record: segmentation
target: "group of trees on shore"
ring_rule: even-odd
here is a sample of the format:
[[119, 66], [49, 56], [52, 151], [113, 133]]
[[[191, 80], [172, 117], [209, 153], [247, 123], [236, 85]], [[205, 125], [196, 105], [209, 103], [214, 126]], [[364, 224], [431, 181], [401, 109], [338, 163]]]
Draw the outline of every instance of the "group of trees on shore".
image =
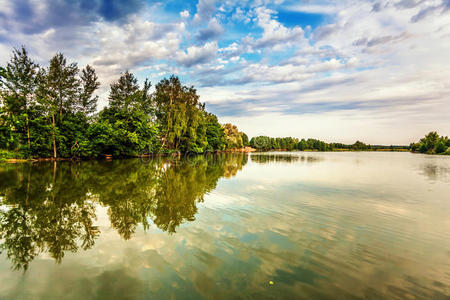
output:
[[445, 154], [450, 155], [450, 141], [448, 137], [441, 136], [436, 132], [429, 132], [424, 138], [420, 139], [420, 141], [416, 143], [412, 143], [410, 146], [412, 152], [417, 152], [429, 154]]
[[165, 152], [191, 152], [200, 153], [241, 147], [248, 143], [248, 137], [231, 124], [221, 125], [215, 115], [207, 112], [194, 87], [184, 86], [176, 76], [163, 79], [156, 85], [154, 93], [150, 92], [151, 84], [147, 79], [141, 86], [133, 74], [127, 71], [121, 74], [120, 78], [110, 86], [109, 105], [97, 113], [98, 96], [94, 94], [100, 86], [95, 70], [88, 65], [81, 71], [76, 63], [70, 62], [60, 53], [54, 56], [47, 67], [41, 67], [30, 58], [26, 49], [22, 48], [13, 50], [12, 57], [5, 67], [0, 67], [0, 151], [22, 157], [65, 157], [96, 157], [105, 154], [120, 156], [134, 156], [142, 154]]
[[299, 140], [296, 138], [288, 137], [280, 138], [276, 138], [265, 136], [252, 137], [249, 143], [250, 146], [260, 151], [281, 150], [285, 150], [290, 151], [298, 149]]

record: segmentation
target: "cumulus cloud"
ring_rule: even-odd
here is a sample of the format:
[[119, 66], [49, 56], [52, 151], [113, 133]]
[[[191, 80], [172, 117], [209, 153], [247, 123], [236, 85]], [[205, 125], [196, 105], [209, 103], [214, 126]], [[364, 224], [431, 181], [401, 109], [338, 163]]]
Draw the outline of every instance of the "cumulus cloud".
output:
[[224, 31], [223, 27], [220, 25], [216, 18], [212, 18], [209, 22], [208, 27], [200, 30], [197, 36], [197, 39], [201, 41], [205, 41], [213, 39], [217, 39]]
[[232, 20], [239, 21], [237, 22], [242, 22], [246, 24], [250, 22], [251, 20], [251, 16], [249, 12], [246, 12], [239, 7], [237, 7], [234, 12], [232, 16]]
[[201, 46], [194, 46], [188, 47], [186, 51], [182, 51], [178, 52], [177, 62], [182, 65], [186, 67], [191, 67], [195, 65], [209, 62], [215, 58], [217, 50], [217, 42], [208, 42]]
[[163, 59], [173, 59], [179, 47], [184, 29], [184, 23], [164, 24], [159, 24], [149, 21], [145, 21], [140, 18], [133, 18], [127, 25], [99, 24], [96, 30], [97, 40], [96, 48], [92, 50], [88, 50], [89, 54], [87, 58], [94, 67], [99, 73], [103, 82], [107, 84], [106, 87], [122, 72], [127, 69], [131, 70], [136, 69], [145, 64], [147, 65]]
[[9, 11], [0, 19], [0, 24], [10, 29], [16, 29], [29, 34], [40, 33], [51, 28], [55, 28], [84, 25], [101, 20], [112, 21], [120, 21], [130, 15], [138, 12], [143, 7], [143, 1], [139, 0], [133, 0], [125, 2], [117, 0], [96, 0], [88, 1], [78, 0], [46, 1], [19, 0], [6, 4], [1, 4], [7, 6]]
[[278, 21], [273, 18], [275, 11], [268, 9], [264, 7], [258, 7], [255, 11], [256, 13], [257, 23], [264, 31], [261, 38], [257, 39], [254, 44], [255, 48], [275, 47], [280, 45], [284, 45], [298, 42], [300, 40], [303, 38], [304, 32], [300, 26], [296, 26], [292, 28], [288, 28], [284, 26]]
[[216, 9], [216, 0], [199, 0], [197, 6], [196, 5], [197, 10], [196, 14], [194, 16], [194, 22], [198, 24], [209, 20], [212, 16]]

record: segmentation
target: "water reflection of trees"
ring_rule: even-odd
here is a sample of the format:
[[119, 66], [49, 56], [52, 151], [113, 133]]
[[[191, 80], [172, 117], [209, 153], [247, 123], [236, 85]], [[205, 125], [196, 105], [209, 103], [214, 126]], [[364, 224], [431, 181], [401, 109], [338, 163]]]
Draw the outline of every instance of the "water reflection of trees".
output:
[[308, 162], [308, 163], [321, 161], [322, 159], [321, 157], [313, 156], [300, 156], [293, 154], [261, 154], [257, 153], [259, 154], [253, 154], [250, 156], [252, 162], [266, 164], [264, 163], [280, 162], [287, 163], [300, 162], [298, 161], [304, 162]]
[[81, 249], [85, 250], [92, 247], [100, 233], [99, 229], [95, 226], [97, 204], [107, 207], [110, 222], [123, 239], [130, 239], [140, 223], [147, 230], [152, 222], [159, 228], [170, 233], [176, 232], [177, 227], [184, 222], [194, 220], [198, 203], [203, 201], [205, 194], [215, 189], [218, 179], [223, 176], [228, 177], [234, 176], [247, 162], [247, 156], [243, 154], [192, 156], [187, 160], [182, 158], [172, 159], [152, 159], [144, 163], [139, 160], [68, 162], [5, 165], [0, 167], [0, 235], [1, 249], [11, 261], [14, 269], [26, 269], [31, 261], [41, 252], [46, 252], [59, 263], [67, 251], [75, 252]]
[[440, 165], [436, 163], [429, 163], [421, 165], [420, 174], [424, 175], [425, 176], [430, 180], [436, 181], [437, 180], [447, 181], [450, 177], [450, 167], [446, 167], [445, 165]]

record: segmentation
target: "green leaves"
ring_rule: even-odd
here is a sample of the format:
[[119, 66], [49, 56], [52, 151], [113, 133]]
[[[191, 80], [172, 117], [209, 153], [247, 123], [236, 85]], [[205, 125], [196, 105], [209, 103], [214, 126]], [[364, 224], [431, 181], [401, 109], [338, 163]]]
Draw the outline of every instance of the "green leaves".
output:
[[299, 142], [298, 139], [290, 137], [280, 138], [273, 138], [265, 136], [259, 136], [251, 139], [250, 142], [250, 146], [259, 150], [265, 151], [274, 150], [284, 150], [291, 151], [295, 149], [305, 150], [308, 149], [321, 146], [318, 140], [313, 140], [309, 139], [308, 141], [303, 140]]
[[242, 139], [243, 133], [238, 130], [237, 126], [228, 123], [223, 125], [225, 135], [226, 147], [228, 149], [236, 148], [240, 148], [244, 146], [243, 137]]
[[431, 154], [448, 154], [450, 147], [450, 142], [448, 137], [441, 136], [436, 132], [430, 132], [423, 138], [417, 143], [411, 145], [411, 151], [416, 152]]
[[63, 53], [58, 53], [51, 58], [48, 67], [43, 68], [33, 62], [24, 48], [14, 50], [11, 60], [6, 67], [0, 67], [0, 97], [2, 105], [0, 109], [0, 148], [13, 150], [29, 157], [63, 157], [67, 158], [80, 157], [97, 157], [103, 154], [111, 154], [121, 156], [131, 156], [162, 151], [173, 151], [201, 153], [229, 148], [238, 148], [248, 144], [248, 137], [230, 124], [229, 130], [219, 124], [216, 116], [205, 111], [205, 105], [200, 102], [195, 88], [182, 85], [180, 79], [174, 75], [157, 83], [154, 94], [150, 93], [151, 83], [146, 79], [141, 88], [136, 77], [127, 70], [110, 86], [109, 106], [103, 109], [99, 114], [95, 115], [98, 98], [95, 92], [100, 86], [95, 70], [89, 65], [80, 71], [76, 62], [68, 62]]
[[82, 112], [86, 115], [90, 115], [94, 113], [97, 106], [98, 96], [93, 96], [93, 93], [99, 88], [100, 84], [97, 76], [94, 69], [91, 66], [87, 65], [85, 69], [82, 70], [82, 74], [80, 78], [81, 80], [81, 91], [79, 97], [78, 105], [77, 109]]

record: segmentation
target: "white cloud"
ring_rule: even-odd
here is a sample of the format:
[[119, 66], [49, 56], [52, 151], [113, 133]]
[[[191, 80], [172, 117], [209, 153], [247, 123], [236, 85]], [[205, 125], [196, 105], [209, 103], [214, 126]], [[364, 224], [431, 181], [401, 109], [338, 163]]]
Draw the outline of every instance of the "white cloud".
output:
[[209, 22], [207, 28], [203, 29], [200, 30], [198, 36], [197, 34], [197, 39], [201, 41], [204, 41], [213, 39], [217, 39], [224, 31], [223, 27], [220, 25], [216, 18], [212, 18]]
[[292, 28], [288, 28], [284, 26], [279, 22], [272, 17], [276, 12], [264, 7], [259, 7], [255, 9], [257, 23], [264, 31], [261, 38], [257, 39], [254, 43], [254, 47], [259, 48], [271, 47], [275, 48], [279, 48], [283, 49], [286, 45], [299, 43], [303, 38], [304, 32], [300, 26], [296, 26]]
[[187, 51], [179, 51], [177, 55], [177, 62], [182, 65], [186, 67], [190, 67], [195, 65], [200, 64], [206, 63], [211, 61], [215, 58], [218, 47], [216, 42], [209, 42], [201, 46], [192, 46], [187, 48]]
[[190, 15], [189, 11], [187, 10], [182, 11], [180, 13], [180, 17], [184, 18], [188, 18]]
[[198, 24], [209, 20], [212, 16], [216, 9], [216, 0], [199, 0], [197, 6], [196, 5], [197, 10], [196, 14], [194, 16], [194, 23]]
[[233, 20], [247, 24], [251, 21], [251, 14], [249, 13], [247, 13], [239, 7], [238, 6], [235, 10], [235, 11], [232, 16], [232, 20]]

